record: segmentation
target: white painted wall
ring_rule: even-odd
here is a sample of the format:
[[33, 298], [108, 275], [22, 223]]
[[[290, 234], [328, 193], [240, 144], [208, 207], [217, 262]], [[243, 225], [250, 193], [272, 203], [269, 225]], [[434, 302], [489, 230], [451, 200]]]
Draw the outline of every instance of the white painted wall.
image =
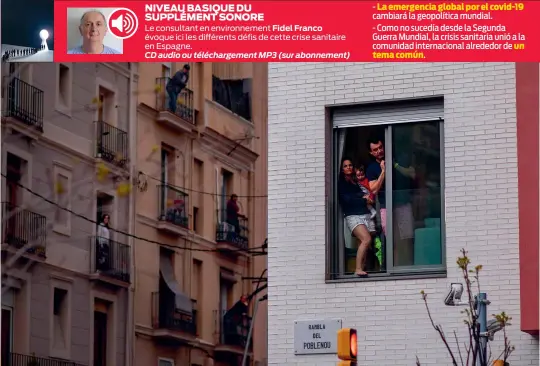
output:
[[[466, 247], [475, 261], [484, 265], [482, 287], [492, 302], [487, 314], [506, 311], [514, 318], [508, 334], [516, 349], [510, 360], [511, 365], [538, 365], [538, 340], [519, 330], [519, 276], [515, 81], [515, 66], [511, 63], [270, 63], [269, 68], [269, 224], [268, 287], [269, 297], [268, 352], [270, 365], [336, 365], [337, 356], [293, 356], [293, 321], [300, 320], [342, 317], [344, 326], [356, 327], [359, 332], [359, 365], [414, 365], [417, 354], [423, 365], [450, 365], [447, 353], [430, 324], [419, 291], [426, 290], [436, 321], [442, 323], [447, 334], [451, 335], [454, 328], [463, 331], [461, 308], [446, 308], [442, 302], [450, 283], [461, 280], [455, 261], [461, 247]], [[444, 279], [428, 279], [325, 284], [325, 122], [324, 105], [428, 96], [442, 93], [445, 98], [445, 118], [446, 236], [448, 277]], [[498, 351], [502, 334], [498, 334], [492, 348]]]

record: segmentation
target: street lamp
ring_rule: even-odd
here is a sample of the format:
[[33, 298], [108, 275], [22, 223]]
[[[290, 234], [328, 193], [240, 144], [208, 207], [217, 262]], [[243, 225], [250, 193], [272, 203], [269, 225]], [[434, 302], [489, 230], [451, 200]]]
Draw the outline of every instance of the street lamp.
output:
[[41, 44], [41, 50], [48, 50], [47, 40], [49, 36], [49, 32], [47, 30], [43, 29], [39, 32], [39, 36], [42, 41]]

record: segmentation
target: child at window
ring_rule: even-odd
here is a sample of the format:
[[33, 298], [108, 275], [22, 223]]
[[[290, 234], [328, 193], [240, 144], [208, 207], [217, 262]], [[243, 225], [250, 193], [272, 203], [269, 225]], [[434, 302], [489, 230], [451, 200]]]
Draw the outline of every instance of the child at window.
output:
[[[356, 175], [357, 181], [364, 194], [369, 195], [371, 199], [375, 202], [375, 196], [376, 192], [372, 192], [369, 187], [369, 181], [366, 176], [364, 168], [361, 164], [356, 170]], [[372, 206], [374, 205], [368, 205], [368, 209], [370, 210], [371, 215], [371, 219], [374, 219], [376, 215], [376, 209]]]
[[[364, 193], [364, 194], [369, 195], [372, 201], [375, 202], [375, 197], [377, 192], [371, 191], [369, 187], [369, 181], [365, 174], [365, 169], [361, 164], [356, 170], [356, 177], [358, 184]], [[382, 251], [382, 243], [381, 239], [377, 236], [375, 236], [374, 241], [373, 240], [376, 251], [375, 254], [379, 262], [379, 266], [383, 264]], [[372, 221], [376, 216], [376, 210], [372, 205], [368, 205], [368, 209], [370, 210], [371, 216]], [[374, 223], [372, 226], [375, 227]]]

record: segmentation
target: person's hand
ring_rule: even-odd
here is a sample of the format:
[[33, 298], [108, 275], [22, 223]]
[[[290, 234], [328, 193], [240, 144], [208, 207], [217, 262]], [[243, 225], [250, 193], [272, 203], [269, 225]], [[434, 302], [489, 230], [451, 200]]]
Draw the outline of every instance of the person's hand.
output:
[[383, 159], [380, 163], [380, 168], [381, 166], [382, 171], [385, 171], [385, 162]]
[[366, 195], [362, 198], [366, 199], [367, 203], [369, 204], [373, 204], [373, 200], [371, 199], [370, 195]]

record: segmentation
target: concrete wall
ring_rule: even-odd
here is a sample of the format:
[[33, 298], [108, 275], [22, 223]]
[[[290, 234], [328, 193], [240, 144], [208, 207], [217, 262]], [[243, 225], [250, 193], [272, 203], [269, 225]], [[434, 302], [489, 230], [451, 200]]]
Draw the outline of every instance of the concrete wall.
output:
[[[24, 137], [10, 133], [3, 121], [2, 160], [3, 172], [7, 151], [27, 161], [27, 178], [20, 183], [34, 191], [37, 195], [25, 191], [22, 206], [47, 218], [47, 257], [44, 263], [39, 263], [29, 269], [22, 289], [17, 292], [15, 304], [21, 304], [29, 298], [28, 307], [15, 308], [15, 318], [19, 312], [30, 320], [28, 327], [18, 327], [15, 322], [13, 351], [25, 354], [35, 353], [39, 357], [52, 357], [50, 349], [52, 306], [52, 289], [58, 280], [69, 288], [70, 306], [71, 352], [68, 359], [88, 365], [92, 357], [93, 332], [93, 298], [103, 293], [106, 299], [114, 299], [116, 339], [113, 346], [116, 352], [115, 360], [117, 364], [125, 364], [125, 351], [127, 311], [127, 290], [118, 288], [112, 292], [98, 284], [90, 282], [91, 264], [91, 237], [96, 230], [96, 191], [100, 191], [116, 195], [116, 186], [110, 177], [101, 181], [96, 180], [95, 141], [95, 123], [98, 114], [92, 101], [98, 94], [99, 84], [116, 92], [115, 120], [111, 123], [128, 132], [129, 71], [126, 64], [108, 65], [100, 63], [65, 64], [69, 71], [70, 106], [58, 106], [59, 78], [59, 63], [43, 63], [38, 64], [20, 64], [14, 75], [44, 92], [44, 133], [31, 143]], [[56, 182], [54, 171], [59, 167], [71, 175], [71, 185], [62, 188], [69, 191], [69, 199], [58, 204], [79, 215], [70, 215], [70, 224], [66, 230], [59, 230], [55, 223], [56, 206], [45, 200], [55, 201]], [[115, 211], [111, 215], [111, 228], [123, 231], [128, 231], [129, 198], [116, 197]], [[112, 239], [128, 245], [125, 235], [112, 233]], [[5, 180], [2, 178], [2, 193], [5, 194]], [[9, 67], [3, 64], [3, 71], [10, 72]], [[5, 271], [11, 270], [6, 264]]]
[[[242, 280], [242, 276], [259, 276], [266, 267], [265, 260], [249, 261], [245, 255], [236, 259], [216, 254], [216, 232], [219, 198], [218, 179], [222, 169], [233, 173], [232, 191], [238, 195], [242, 212], [248, 216], [250, 232], [249, 241], [251, 247], [261, 246], [266, 237], [266, 112], [267, 64], [258, 64], [253, 67], [256, 71], [246, 74], [252, 67], [236, 67], [231, 69], [254, 78], [253, 105], [253, 122], [246, 121], [212, 101], [212, 63], [191, 63], [190, 80], [188, 86], [194, 93], [194, 104], [198, 116], [191, 132], [178, 132], [156, 121], [156, 79], [161, 77], [162, 66], [170, 67], [173, 75], [183, 64], [140, 63], [138, 130], [139, 139], [137, 169], [148, 176], [148, 188], [143, 192], [136, 192], [137, 208], [137, 235], [173, 247], [187, 246], [196, 250], [190, 251], [176, 250], [175, 262], [175, 274], [181, 289], [197, 302], [198, 321], [196, 346], [189, 352], [185, 347], [172, 349], [145, 335], [152, 332], [151, 312], [151, 293], [159, 290], [159, 245], [141, 241], [136, 245], [135, 324], [138, 334], [135, 348], [137, 365], [146, 365], [162, 357], [176, 360], [177, 364], [187, 364], [190, 357], [193, 364], [203, 364], [205, 353], [197, 349], [203, 347], [210, 350], [218, 339], [218, 333], [216, 313], [219, 309], [220, 293], [220, 268], [226, 268], [235, 273], [234, 300], [238, 300], [242, 294], [254, 291], [250, 281]], [[189, 233], [176, 237], [155, 229], [158, 216], [158, 187], [161, 183], [160, 149], [162, 143], [174, 148], [174, 176], [169, 177], [169, 182], [189, 195]], [[242, 143], [241, 150], [245, 147], [255, 154], [256, 161], [249, 166], [210, 148], [202, 137], [208, 130], [216, 131], [224, 142], [244, 138], [247, 131], [258, 137]], [[256, 359], [261, 360], [266, 357], [266, 317], [263, 305], [257, 317], [254, 336]], [[194, 283], [193, 266], [194, 260], [202, 263], [201, 284]], [[197, 233], [193, 231], [193, 206], [198, 208]], [[203, 163], [202, 173], [199, 177], [195, 171], [195, 159]], [[260, 197], [256, 199], [246, 197], [255, 195]]]
[[[512, 326], [507, 330], [516, 350], [510, 359], [510, 364], [537, 365], [538, 340], [520, 331], [516, 130], [515, 65], [510, 63], [403, 63], [272, 63], [269, 67], [269, 254], [268, 259], [269, 281], [269, 365], [335, 365], [336, 355], [318, 356], [295, 356], [293, 349], [293, 321], [305, 319], [343, 318], [343, 325], [358, 328], [359, 364], [413, 365], [417, 354], [423, 364], [445, 365], [450, 363], [443, 345], [430, 325], [419, 292], [424, 289], [429, 295], [429, 303], [435, 318], [449, 335], [455, 329], [463, 332], [461, 309], [445, 307], [442, 301], [451, 282], [462, 280], [455, 264], [460, 248], [466, 247], [473, 261], [483, 264], [482, 287], [492, 302], [488, 310], [489, 314], [505, 311], [513, 317]], [[444, 94], [445, 102], [444, 120], [447, 278], [325, 284], [325, 209], [325, 139], [326, 127], [324, 109], [327, 105], [427, 96]], [[503, 335], [497, 334], [492, 346], [496, 357]]]

